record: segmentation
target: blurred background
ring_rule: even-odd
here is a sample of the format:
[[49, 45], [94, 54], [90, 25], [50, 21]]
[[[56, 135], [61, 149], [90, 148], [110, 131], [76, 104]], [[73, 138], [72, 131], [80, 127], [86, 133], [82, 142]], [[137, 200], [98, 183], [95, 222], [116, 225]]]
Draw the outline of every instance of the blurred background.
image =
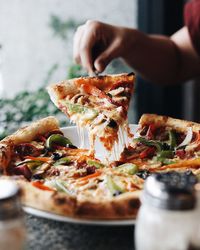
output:
[[[79, 66], [74, 64], [72, 58], [72, 47], [73, 35], [77, 27], [89, 19], [94, 19], [116, 25], [126, 26], [139, 29], [147, 33], [156, 33], [170, 35], [180, 28], [183, 24], [183, 15], [184, 0], [109, 0], [100, 0], [96, 1], [90, 0], [75, 0], [71, 1], [61, 0], [0, 0], [0, 43], [1, 47], [0, 52], [0, 139], [20, 126], [25, 125], [29, 122], [48, 115], [57, 115], [63, 126], [68, 124], [67, 120], [51, 103], [45, 89], [46, 85], [53, 82], [57, 82], [67, 78], [77, 77], [86, 74]], [[138, 77], [135, 92], [130, 109], [129, 116], [130, 123], [137, 123], [139, 118], [142, 114], [147, 112], [168, 115], [175, 117], [199, 121], [199, 115], [197, 102], [199, 98], [198, 93], [198, 86], [194, 81], [175, 87], [159, 87]], [[107, 73], [113, 73], [130, 72], [131, 70], [119, 60], [116, 60], [111, 63], [106, 70]]]

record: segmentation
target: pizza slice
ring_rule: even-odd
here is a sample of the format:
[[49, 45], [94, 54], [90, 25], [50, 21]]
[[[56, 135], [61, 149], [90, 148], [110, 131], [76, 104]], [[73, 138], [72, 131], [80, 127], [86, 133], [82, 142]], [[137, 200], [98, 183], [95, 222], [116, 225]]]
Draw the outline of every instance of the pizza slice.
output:
[[188, 121], [181, 120], [168, 117], [151, 114], [144, 114], [139, 121], [139, 127], [135, 138], [129, 147], [125, 148], [120, 160], [122, 161], [135, 163], [141, 169], [153, 172], [158, 171], [171, 171], [173, 170], [184, 171], [188, 169], [197, 174], [200, 174], [200, 124]]
[[123, 131], [128, 133], [127, 114], [130, 101], [133, 90], [133, 86], [135, 77], [133, 73], [129, 74], [110, 75], [94, 77], [84, 77], [68, 80], [48, 86], [48, 91], [51, 99], [57, 107], [69, 117], [72, 122], [76, 123], [78, 127], [89, 129], [90, 143], [93, 150], [95, 138], [98, 137], [108, 151], [111, 151], [115, 142], [118, 142], [119, 129], [122, 128]]
[[102, 163], [87, 149], [79, 149], [67, 138], [64, 135], [59, 127], [58, 121], [53, 117], [48, 117], [35, 122], [0, 141], [0, 168], [3, 178], [11, 178], [19, 183], [22, 189], [22, 201], [24, 205], [67, 216], [83, 218], [110, 219], [116, 219], [135, 218], [139, 207], [139, 195], [143, 185], [144, 180], [137, 175], [137, 167], [133, 164], [122, 164], [116, 167], [113, 165], [106, 165]]

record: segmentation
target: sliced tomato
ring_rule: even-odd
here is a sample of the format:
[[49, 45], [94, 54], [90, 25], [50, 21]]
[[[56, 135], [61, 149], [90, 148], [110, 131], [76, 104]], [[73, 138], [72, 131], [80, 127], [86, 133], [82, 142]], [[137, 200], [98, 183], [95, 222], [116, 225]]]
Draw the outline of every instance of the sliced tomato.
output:
[[187, 158], [186, 157], [186, 151], [183, 149], [179, 149], [178, 151], [177, 149], [175, 154], [181, 159]]
[[146, 149], [139, 154], [139, 156], [141, 159], [148, 158], [153, 156], [156, 150], [155, 147], [150, 147]]
[[91, 84], [83, 84], [82, 86], [84, 91], [88, 94], [93, 95], [101, 99], [107, 98], [106, 99], [111, 103], [113, 103], [112, 99], [103, 91], [98, 88], [95, 86]]
[[156, 129], [155, 124], [151, 123], [153, 124], [150, 124], [146, 135], [147, 139], [153, 139], [155, 134]]
[[47, 162], [51, 160], [51, 158], [49, 157], [38, 157], [26, 156], [25, 159], [35, 160], [36, 161]]
[[50, 191], [55, 191], [53, 189], [49, 188], [49, 187], [44, 185], [42, 182], [38, 181], [36, 181], [32, 182], [32, 184], [33, 186], [43, 190]]

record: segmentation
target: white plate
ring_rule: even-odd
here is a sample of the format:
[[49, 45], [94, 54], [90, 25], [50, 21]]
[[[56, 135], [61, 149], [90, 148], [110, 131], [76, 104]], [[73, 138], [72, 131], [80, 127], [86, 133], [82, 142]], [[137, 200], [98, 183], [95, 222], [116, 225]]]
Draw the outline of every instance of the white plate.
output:
[[[65, 216], [62, 216], [54, 213], [50, 213], [45, 211], [29, 207], [24, 207], [24, 211], [35, 216], [49, 219], [59, 221], [71, 223], [89, 225], [110, 226], [128, 226], [133, 225], [135, 224], [135, 220], [130, 219], [122, 220], [95, 220], [83, 219], [73, 218]], [[77, 129], [74, 125], [73, 127], [68, 127], [62, 128], [62, 130], [65, 136], [71, 140], [73, 144], [79, 147], [80, 145], [80, 140], [78, 134]], [[102, 146], [98, 141], [95, 146], [98, 153], [98, 159], [99, 157], [102, 161], [103, 160], [105, 153], [105, 152], [102, 147]], [[86, 130], [84, 134], [85, 140], [84, 147], [89, 148], [89, 144], [88, 137], [86, 132]], [[137, 125], [131, 124], [130, 126], [131, 132], [135, 133], [137, 128]]]
[[54, 213], [51, 213], [33, 208], [29, 207], [23, 207], [24, 211], [29, 214], [39, 217], [57, 221], [70, 223], [77, 224], [89, 225], [104, 226], [128, 226], [133, 225], [135, 224], [135, 220], [128, 219], [126, 220], [95, 220], [83, 219], [73, 218], [65, 216], [58, 215]]

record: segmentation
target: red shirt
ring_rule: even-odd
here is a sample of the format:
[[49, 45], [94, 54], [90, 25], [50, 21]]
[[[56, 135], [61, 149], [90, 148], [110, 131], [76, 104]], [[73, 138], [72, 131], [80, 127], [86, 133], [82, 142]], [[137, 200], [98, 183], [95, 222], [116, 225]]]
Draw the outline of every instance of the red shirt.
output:
[[193, 45], [195, 49], [199, 55], [200, 57], [200, 0], [195, 0], [188, 2], [185, 6], [184, 13], [185, 23], [188, 28]]

